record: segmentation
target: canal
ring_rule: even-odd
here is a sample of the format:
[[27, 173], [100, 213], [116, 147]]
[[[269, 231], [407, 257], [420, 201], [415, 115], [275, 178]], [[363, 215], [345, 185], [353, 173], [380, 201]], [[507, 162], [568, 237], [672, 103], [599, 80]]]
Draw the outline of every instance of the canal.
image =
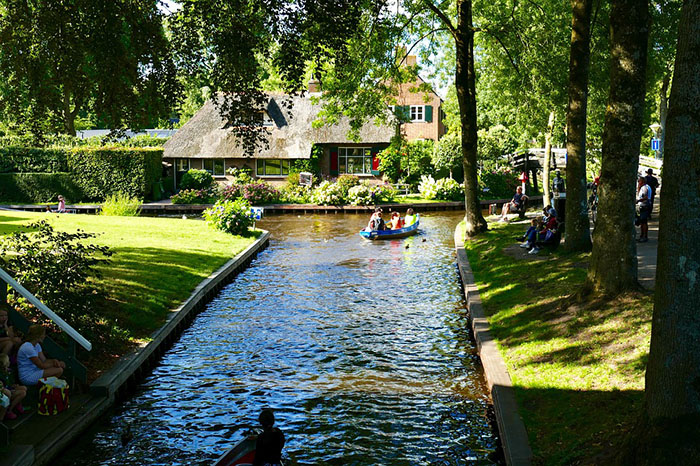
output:
[[253, 427], [262, 407], [274, 407], [278, 425], [287, 437], [285, 455], [296, 465], [492, 465], [497, 442], [487, 415], [488, 401], [479, 363], [470, 335], [454, 257], [453, 232], [463, 213], [424, 213], [419, 235], [401, 240], [369, 243], [357, 234], [368, 218], [358, 215], [270, 216], [257, 224], [271, 232], [270, 246], [205, 308], [129, 398], [60, 457], [59, 465], [172, 465], [209, 464]]

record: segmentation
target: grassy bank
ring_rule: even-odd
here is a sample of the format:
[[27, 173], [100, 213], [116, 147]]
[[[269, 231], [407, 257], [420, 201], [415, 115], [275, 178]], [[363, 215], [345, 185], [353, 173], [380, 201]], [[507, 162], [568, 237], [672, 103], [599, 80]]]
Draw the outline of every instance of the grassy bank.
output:
[[166, 218], [134, 217], [116, 217], [0, 211], [0, 236], [19, 230], [24, 225], [45, 218], [56, 230], [73, 231], [79, 229], [98, 235], [89, 242], [108, 246], [114, 253], [109, 263], [99, 267], [103, 277], [97, 279], [97, 286], [106, 292], [107, 299], [101, 309], [106, 317], [112, 318], [132, 342], [145, 339], [164, 322], [170, 310], [186, 299], [195, 287], [210, 274], [253, 242], [255, 238], [241, 238], [210, 229], [203, 221]]
[[509, 370], [537, 464], [557, 465], [580, 464], [601, 464], [600, 457], [608, 454], [631, 427], [642, 402], [645, 370], [650, 337], [652, 298], [649, 294], [631, 294], [612, 300], [576, 301], [573, 296], [585, 280], [589, 254], [569, 254], [560, 249], [551, 253], [541, 252], [539, 256], [528, 256], [513, 238], [524, 233], [527, 222], [515, 224], [489, 224], [491, 230], [465, 245], [493, 335]]

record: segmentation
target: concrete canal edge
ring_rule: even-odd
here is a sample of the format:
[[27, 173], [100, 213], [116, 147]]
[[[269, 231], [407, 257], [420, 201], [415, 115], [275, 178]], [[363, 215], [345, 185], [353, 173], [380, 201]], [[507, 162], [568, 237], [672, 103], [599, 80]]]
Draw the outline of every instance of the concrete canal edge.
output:
[[55, 421], [55, 428], [41, 441], [34, 445], [14, 445], [6, 462], [4, 458], [0, 463], [16, 466], [47, 464], [63, 450], [80, 437], [82, 433], [110, 408], [120, 396], [126, 393], [146, 374], [197, 314], [201, 311], [216, 293], [234, 278], [236, 274], [246, 269], [257, 254], [268, 246], [270, 236], [269, 232], [263, 230], [259, 238], [240, 253], [200, 283], [183, 303], [172, 311], [164, 325], [152, 335], [152, 341], [123, 357], [109, 370], [92, 383], [88, 398], [77, 407], [73, 415], [63, 420], [61, 415], [54, 418], [48, 418], [47, 422]]
[[496, 420], [507, 465], [512, 466], [528, 466], [532, 464], [532, 453], [524, 424], [518, 413], [518, 408], [511, 380], [504, 361], [490, 332], [488, 321], [483, 308], [480, 296], [466, 252], [459, 226], [455, 231], [454, 236], [458, 267], [475, 340], [493, 403]]

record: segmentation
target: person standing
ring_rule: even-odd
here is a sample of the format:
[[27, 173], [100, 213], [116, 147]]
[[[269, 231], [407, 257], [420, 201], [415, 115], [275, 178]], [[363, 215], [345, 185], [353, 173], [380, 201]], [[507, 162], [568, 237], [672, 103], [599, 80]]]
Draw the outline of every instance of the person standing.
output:
[[651, 211], [651, 196], [652, 190], [646, 183], [645, 178], [640, 176], [638, 179], [638, 185], [637, 198], [636, 202], [638, 205], [637, 223], [640, 227], [640, 236], [638, 240], [640, 242], [648, 242], [648, 221]]
[[647, 174], [645, 178], [645, 183], [650, 187], [651, 191], [651, 195], [650, 200], [652, 210], [653, 206], [657, 189], [659, 186], [659, 182], [657, 178], [653, 175], [653, 169], [649, 168], [647, 171]]

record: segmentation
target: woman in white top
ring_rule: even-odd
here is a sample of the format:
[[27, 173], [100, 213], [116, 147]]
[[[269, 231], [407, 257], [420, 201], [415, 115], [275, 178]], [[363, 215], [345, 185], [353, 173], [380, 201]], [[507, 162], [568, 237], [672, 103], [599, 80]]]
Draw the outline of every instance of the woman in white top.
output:
[[29, 327], [26, 337], [26, 342], [21, 345], [17, 355], [17, 363], [20, 382], [25, 385], [36, 385], [41, 377], [61, 376], [65, 367], [65, 363], [55, 359], [47, 359], [43, 353], [40, 343], [44, 340], [46, 333], [45, 328], [40, 325], [36, 324]]

